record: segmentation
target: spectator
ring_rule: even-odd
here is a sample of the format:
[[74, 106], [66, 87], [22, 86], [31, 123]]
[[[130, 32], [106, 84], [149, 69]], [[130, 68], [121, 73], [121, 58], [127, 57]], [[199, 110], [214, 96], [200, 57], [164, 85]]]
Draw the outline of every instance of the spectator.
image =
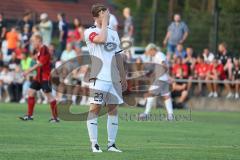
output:
[[178, 79], [188, 79], [189, 73], [188, 66], [185, 64], [183, 62], [181, 57], [177, 57], [175, 60], [175, 62], [172, 67], [172, 76]]
[[[232, 54], [228, 51], [227, 46], [227, 44], [223, 42], [224, 43], [220, 43], [218, 47], [219, 55], [218, 53], [217, 59], [220, 60], [221, 63], [224, 67], [225, 74], [226, 76], [226, 80], [231, 80], [232, 74], [233, 63], [233, 59]], [[228, 92], [227, 96], [226, 97], [228, 98], [232, 98], [233, 96], [233, 94], [229, 83], [225, 83], [225, 87]]]
[[64, 13], [59, 13], [57, 16], [58, 20], [59, 34], [60, 47], [60, 51], [63, 52], [65, 50], [66, 46], [67, 39], [68, 35], [68, 23], [66, 22], [65, 15]]
[[184, 49], [182, 44], [178, 44], [174, 55], [176, 57], [181, 57], [182, 59], [186, 58], [187, 54], [185, 50]]
[[71, 44], [69, 43], [68, 42], [66, 49], [67, 50], [64, 50], [61, 56], [61, 59], [59, 59], [63, 62], [67, 61], [75, 57], [76, 57], [76, 53]]
[[3, 55], [4, 54], [0, 53], [0, 101], [2, 101], [2, 95], [3, 87], [2, 89], [3, 84], [2, 86], [1, 74], [4, 66], [3, 58]]
[[8, 64], [9, 69], [11, 70], [15, 70], [16, 66], [20, 65], [20, 59], [18, 59], [15, 52], [13, 52], [13, 53], [10, 60]]
[[30, 43], [31, 34], [29, 30], [29, 26], [25, 26], [24, 29], [23, 33], [22, 34], [21, 39], [23, 46], [23, 48], [27, 51], [29, 51]]
[[52, 43], [51, 43], [48, 48], [49, 48], [49, 52], [51, 55], [53, 63], [54, 61], [55, 63], [58, 59], [57, 54], [58, 56], [56, 49], [55, 50], [55, 45]]
[[75, 18], [73, 23], [74, 25], [74, 47], [77, 48], [81, 48], [83, 45], [84, 32], [84, 28], [81, 22], [78, 18]]
[[172, 22], [168, 28], [168, 30], [163, 43], [165, 47], [166, 45], [167, 47], [167, 54], [171, 54], [171, 55], [175, 53], [177, 45], [179, 44], [183, 44], [187, 38], [189, 33], [189, 31], [188, 27], [185, 23], [181, 21], [181, 16], [179, 14], [175, 14], [174, 17], [174, 22]]
[[[39, 25], [34, 25], [32, 28], [32, 32], [30, 40], [31, 41], [33, 37], [35, 37], [37, 35], [41, 35], [40, 30], [38, 26]], [[32, 52], [34, 52], [34, 48], [30, 42], [30, 52], [34, 53]]]
[[[206, 62], [205, 60], [204, 62], [204, 57], [201, 55], [200, 54], [197, 58], [197, 62], [195, 66], [194, 77], [196, 79], [201, 80], [199, 81], [206, 80], [209, 66]], [[202, 84], [200, 81], [198, 84], [198, 93], [201, 94], [202, 92]]]
[[[13, 76], [12, 78], [11, 72], [9, 72], [8, 66], [4, 66], [1, 73], [0, 74], [0, 86], [1, 92], [5, 91], [6, 95], [5, 97], [5, 101], [6, 103], [10, 101], [10, 97], [9, 95], [8, 88], [9, 84], [13, 81]], [[1, 94], [2, 96], [2, 93]]]
[[125, 19], [124, 22], [124, 26], [123, 37], [125, 38], [132, 39], [133, 35], [134, 28], [132, 19], [131, 12], [130, 8], [127, 7], [123, 9], [123, 15]]
[[187, 64], [187, 65], [189, 69], [189, 75], [193, 75], [194, 71], [194, 67], [195, 67], [196, 60], [193, 55], [193, 48], [192, 47], [188, 47], [186, 50], [186, 56], [183, 60], [183, 63]]
[[0, 13], [0, 49], [2, 46], [2, 41], [4, 41], [6, 36], [7, 28], [7, 24], [4, 18], [4, 14], [2, 13]]
[[239, 99], [239, 95], [240, 81], [240, 70], [239, 59], [234, 59], [234, 65], [232, 73], [233, 73], [232, 80], [237, 83], [233, 85], [236, 86], [234, 87], [235, 89], [235, 99]]
[[11, 55], [13, 51], [17, 48], [17, 44], [20, 38], [19, 39], [19, 35], [18, 32], [17, 32], [15, 27], [12, 27], [10, 32], [8, 32], [6, 36], [7, 44], [8, 52], [7, 50], [7, 55]]
[[10, 97], [10, 101], [13, 102], [19, 102], [20, 98], [21, 100], [22, 94], [22, 84], [24, 80], [23, 75], [22, 77], [22, 72], [19, 65], [18, 64], [15, 68], [15, 70], [11, 72], [12, 80], [8, 86], [8, 90]]
[[31, 33], [33, 25], [33, 21], [31, 20], [32, 16], [32, 13], [28, 11], [29, 12], [25, 12], [23, 16], [22, 20], [20, 20], [17, 24], [17, 25], [20, 29], [20, 32], [23, 33], [24, 32], [24, 28], [27, 27], [29, 28], [29, 33]]
[[[22, 55], [21, 64], [21, 70], [24, 71], [28, 70], [31, 67], [32, 61], [31, 57], [28, 56], [27, 53], [23, 53]], [[25, 103], [26, 101], [27, 92], [30, 86], [30, 77], [28, 77], [30, 76], [26, 77], [23, 83], [22, 90], [22, 97], [20, 101], [20, 103]]]
[[109, 27], [112, 29], [116, 31], [118, 30], [118, 22], [116, 17], [114, 16], [116, 15], [110, 14], [109, 23]]
[[17, 44], [17, 48], [15, 49], [13, 53], [16, 57], [16, 59], [18, 59], [20, 61], [22, 57], [22, 52], [24, 51], [28, 51], [26, 49], [22, 49], [21, 47], [21, 43], [19, 41]]
[[205, 62], [209, 64], [213, 61], [215, 57], [213, 53], [210, 52], [208, 48], [205, 48], [203, 51], [202, 56], [203, 54], [204, 60]]
[[3, 55], [0, 51], [0, 70], [1, 72], [3, 65], [4, 67]]
[[[177, 82], [173, 82], [172, 87], [172, 94], [173, 98], [178, 98], [178, 99], [175, 103], [175, 105], [177, 108], [185, 106], [183, 105], [187, 98], [188, 94], [187, 87], [187, 83]], [[180, 57], [176, 57], [175, 60], [175, 62], [172, 67], [172, 77], [178, 80], [179, 79], [188, 79], [189, 74], [188, 76], [189, 71], [188, 70], [188, 66], [182, 62], [182, 58]]]
[[[211, 81], [218, 80], [224, 80], [226, 79], [226, 75], [225, 74], [223, 65], [220, 62], [219, 64], [217, 59], [214, 59], [210, 65], [209, 66], [208, 72], [206, 80], [213, 80]], [[207, 87], [210, 93], [209, 93], [208, 97], [212, 97], [217, 98], [218, 96], [218, 84], [214, 82], [212, 83], [207, 83]]]
[[43, 43], [48, 46], [48, 44], [49, 46], [52, 40], [52, 35], [53, 25], [51, 21], [49, 20], [48, 15], [47, 13], [43, 13], [40, 15], [40, 19], [41, 21], [39, 25], [40, 32], [43, 39]]
[[32, 34], [31, 38], [35, 36], [36, 35], [41, 35], [41, 33], [38, 25], [36, 25], [32, 27]]

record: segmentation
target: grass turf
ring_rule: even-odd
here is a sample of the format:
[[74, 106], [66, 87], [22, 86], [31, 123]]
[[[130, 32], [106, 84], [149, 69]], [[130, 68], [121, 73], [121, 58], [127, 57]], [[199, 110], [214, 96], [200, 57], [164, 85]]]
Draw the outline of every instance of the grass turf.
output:
[[[37, 160], [42, 159], [57, 160], [66, 159], [70, 160], [74, 159], [81, 160], [87, 159], [106, 160], [112, 159], [117, 160], [211, 160], [215, 159], [220, 160], [240, 160], [240, 113], [234, 112], [208, 112], [192, 111], [192, 121], [182, 120], [173, 122], [159, 121], [155, 121], [139, 122], [131, 119], [126, 120], [125, 113], [134, 114], [141, 112], [143, 109], [135, 108], [120, 108], [120, 124], [117, 142], [118, 147], [123, 150], [123, 153], [112, 153], [106, 152], [107, 135], [106, 128], [106, 116], [99, 118], [99, 142], [104, 152], [101, 154], [94, 154], [90, 152], [89, 145], [89, 140], [86, 127], [86, 122], [70, 122], [62, 121], [58, 124], [49, 124], [48, 120], [50, 116], [48, 105], [37, 105], [35, 112], [35, 120], [31, 122], [22, 122], [16, 118], [22, 115], [26, 110], [26, 105], [16, 104], [6, 104], [0, 103], [0, 159], [3, 160]], [[75, 106], [72, 111], [79, 111], [86, 110], [86, 107], [79, 107]], [[188, 115], [187, 111], [179, 110], [174, 113]], [[159, 110], [154, 110], [154, 113], [159, 113]]]

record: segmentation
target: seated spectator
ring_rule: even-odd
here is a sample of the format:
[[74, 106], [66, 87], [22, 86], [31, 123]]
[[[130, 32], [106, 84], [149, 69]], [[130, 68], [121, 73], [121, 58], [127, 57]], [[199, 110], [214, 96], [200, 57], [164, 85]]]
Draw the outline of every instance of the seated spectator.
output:
[[212, 62], [215, 57], [213, 53], [210, 52], [208, 48], [205, 48], [203, 51], [202, 56], [203, 54], [204, 60], [205, 62], [209, 64]]
[[[205, 80], [207, 77], [208, 70], [209, 66], [206, 62], [205, 60], [204, 62], [204, 58], [201, 54], [201, 56], [198, 56], [197, 59], [196, 66], [195, 64], [194, 78], [197, 79], [201, 81], [201, 80]], [[198, 91], [201, 95], [202, 89], [202, 84], [200, 81], [198, 84]]]
[[60, 60], [64, 62], [69, 60], [77, 56], [75, 51], [70, 43], [68, 43], [66, 47], [66, 50], [64, 50], [61, 56]]
[[236, 84], [234, 84], [235, 92], [235, 99], [239, 99], [239, 95], [240, 81], [240, 68], [239, 59], [234, 58], [236, 59], [234, 59], [234, 64], [232, 74], [233, 72], [232, 79], [232, 80], [236, 82]]
[[8, 48], [7, 54], [10, 55], [11, 55], [13, 51], [17, 48], [17, 42], [18, 44], [20, 37], [19, 39], [19, 34], [16, 29], [15, 27], [12, 27], [9, 33], [8, 31], [6, 35], [7, 45], [7, 50]]
[[10, 71], [9, 70], [8, 66], [4, 66], [0, 74], [0, 86], [1, 100], [2, 98], [3, 92], [5, 92], [5, 100], [6, 104], [8, 102], [10, 102], [10, 98], [8, 90], [8, 86], [13, 80], [13, 78]]
[[[179, 82], [173, 82], [172, 87], [172, 97], [174, 98], [178, 98], [178, 99], [175, 104], [175, 105], [179, 107], [183, 107], [184, 102], [187, 100], [188, 93], [187, 88], [187, 83]], [[175, 57], [175, 63], [173, 64], [171, 74], [172, 72], [172, 77], [178, 80], [184, 79], [188, 79], [188, 75], [189, 71], [188, 70], [188, 66], [182, 62], [182, 58], [181, 57], [177, 57], [176, 59]]]
[[189, 73], [189, 72], [187, 64], [183, 63], [182, 59], [181, 57], [177, 57], [176, 59], [175, 57], [175, 62], [172, 66], [172, 71], [171, 69], [172, 76], [178, 79], [188, 79]]
[[189, 69], [189, 75], [193, 75], [194, 71], [194, 67], [195, 67], [196, 60], [193, 56], [193, 48], [189, 47], [186, 49], [186, 56], [183, 60], [183, 63], [187, 64]]
[[[193, 79], [195, 64], [196, 64], [196, 60], [193, 55], [193, 51], [194, 52], [192, 47], [188, 47], [186, 50], [186, 58], [183, 59], [183, 63], [186, 64], [187, 64], [188, 68], [188, 73], [189, 71], [188, 75], [189, 75], [188, 79], [191, 80]], [[192, 87], [192, 83], [190, 80], [188, 83], [188, 92]]]
[[26, 49], [22, 49], [21, 47], [21, 43], [19, 42], [18, 41], [17, 47], [14, 51], [14, 53], [16, 57], [16, 59], [18, 59], [20, 61], [22, 57], [22, 52]]
[[[226, 73], [226, 79], [224, 80], [231, 80], [232, 74], [233, 62], [233, 58], [232, 54], [228, 51], [227, 46], [227, 44], [223, 42], [224, 43], [219, 44], [218, 49], [219, 52], [218, 56], [217, 56], [221, 63], [224, 67], [225, 75]], [[226, 97], [227, 98], [232, 98], [233, 96], [232, 90], [230, 84], [228, 83], [226, 83], [224, 84], [226, 89], [228, 93]]]
[[182, 59], [186, 58], [187, 55], [185, 50], [184, 49], [182, 44], [178, 44], [176, 48], [176, 50], [174, 56], [177, 57], [181, 57]]
[[8, 64], [10, 70], [14, 70], [17, 65], [20, 65], [20, 59], [18, 59], [15, 52], [13, 52], [10, 60]]
[[[206, 80], [224, 80], [226, 79], [226, 75], [225, 74], [223, 65], [220, 62], [219, 64], [217, 59], [214, 59], [210, 65], [209, 64], [208, 72]], [[209, 93], [208, 97], [212, 97], [217, 98], [218, 96], [218, 84], [216, 83], [207, 83], [207, 87], [210, 93]]]

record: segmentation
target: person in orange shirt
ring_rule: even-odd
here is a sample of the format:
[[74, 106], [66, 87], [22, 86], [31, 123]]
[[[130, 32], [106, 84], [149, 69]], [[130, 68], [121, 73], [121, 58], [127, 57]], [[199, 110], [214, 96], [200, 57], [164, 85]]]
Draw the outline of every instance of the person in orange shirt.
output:
[[6, 36], [7, 44], [8, 51], [7, 54], [10, 55], [11, 55], [13, 51], [17, 48], [17, 45], [19, 41], [19, 36], [18, 32], [17, 32], [15, 27], [12, 27], [10, 31], [11, 32], [8, 32]]

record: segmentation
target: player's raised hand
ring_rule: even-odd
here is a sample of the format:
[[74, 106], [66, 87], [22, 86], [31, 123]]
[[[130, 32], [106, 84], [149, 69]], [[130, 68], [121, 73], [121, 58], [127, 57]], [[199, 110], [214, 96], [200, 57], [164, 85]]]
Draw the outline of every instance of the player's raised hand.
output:
[[104, 10], [106, 11], [101, 11], [99, 14], [100, 17], [103, 21], [104, 22], [108, 24], [109, 19], [110, 15], [110, 14], [109, 10]]

